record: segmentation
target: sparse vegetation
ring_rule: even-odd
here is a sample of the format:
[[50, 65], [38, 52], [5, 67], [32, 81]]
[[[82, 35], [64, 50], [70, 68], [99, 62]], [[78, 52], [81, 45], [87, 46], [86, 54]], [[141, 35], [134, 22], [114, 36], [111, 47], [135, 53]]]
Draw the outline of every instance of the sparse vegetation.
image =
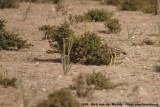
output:
[[[101, 65], [108, 65], [110, 62], [113, 55], [114, 58], [114, 53], [111, 51], [107, 50], [105, 46], [101, 44], [101, 38], [94, 32], [86, 32], [78, 37], [74, 36], [74, 32], [70, 29], [69, 24], [66, 23], [66, 21], [63, 25], [62, 23], [61, 26], [55, 26], [51, 27], [47, 26], [45, 26], [40, 29], [46, 29], [46, 27], [47, 27], [46, 33], [47, 37], [49, 37], [51, 41], [50, 42], [51, 46], [53, 46], [58, 52], [63, 53], [63, 39], [66, 39], [66, 43], [65, 48], [66, 46], [66, 53], [64, 54], [67, 54], [68, 50], [67, 51], [68, 47], [67, 47], [69, 43], [68, 39], [72, 34], [73, 44], [70, 54], [70, 58], [71, 62], [84, 64]], [[55, 43], [57, 44], [54, 44]]]
[[77, 24], [78, 23], [85, 21], [87, 21], [87, 19], [85, 15], [75, 15], [69, 14], [68, 20], [71, 22], [72, 25], [73, 22]]
[[77, 23], [85, 21], [92, 21], [99, 22], [103, 22], [109, 19], [113, 16], [113, 13], [107, 11], [103, 9], [90, 9], [92, 10], [88, 10], [88, 12], [83, 14], [84, 15], [72, 15], [70, 14], [68, 18], [70, 22], [74, 22]]
[[113, 33], [119, 33], [121, 30], [121, 24], [119, 24], [119, 20], [115, 19], [110, 19], [105, 22], [105, 27], [108, 28], [107, 33], [110, 33], [108, 34]]
[[157, 0], [123, 0], [123, 2], [121, 4], [121, 8], [122, 10], [126, 10], [135, 11], [140, 10], [146, 13], [152, 13], [157, 14], [157, 8], [158, 4], [157, 6]]
[[16, 81], [18, 80], [16, 78], [12, 78], [12, 79], [4, 77], [0, 74], [0, 85], [1, 85], [5, 88], [10, 87], [8, 86], [12, 87], [17, 88]]
[[16, 1], [18, 0], [0, 0], [0, 7], [1, 9], [6, 8], [15, 8], [19, 6], [18, 2]]
[[55, 3], [56, 5], [59, 1], [63, 1], [61, 0], [18, 0], [22, 2], [23, 1], [29, 2], [33, 2], [46, 3]]
[[111, 89], [115, 88], [120, 85], [124, 85], [124, 83], [120, 83], [116, 84], [112, 83], [109, 78], [105, 78], [107, 77], [100, 72], [96, 73], [97, 72], [93, 72], [93, 74], [88, 74], [86, 80], [87, 80], [87, 84], [89, 85], [93, 85], [96, 87], [94, 88], [98, 90], [107, 89]]
[[93, 9], [89, 10], [86, 14], [85, 12], [85, 16], [88, 18], [86, 19], [97, 22], [102, 22], [107, 20], [111, 18], [113, 14], [114, 13], [107, 12], [107, 11], [103, 9], [99, 10], [101, 9]]
[[144, 39], [139, 43], [132, 43], [132, 45], [135, 45], [133, 46], [138, 45], [154, 45], [156, 43], [154, 41], [149, 39], [150, 38], [146, 38]]
[[48, 96], [47, 100], [45, 100], [41, 103], [36, 106], [39, 107], [81, 107], [79, 103], [74, 99], [69, 89], [62, 89], [58, 91], [56, 91]]
[[110, 5], [116, 5], [114, 6], [120, 5], [120, 4], [122, 0], [104, 0], [104, 3]]
[[[64, 46], [63, 42], [63, 39], [65, 39], [66, 47], [66, 49], [69, 43], [69, 37], [73, 37], [74, 39], [74, 32], [73, 32], [71, 28], [70, 30], [69, 24], [66, 22], [65, 22], [59, 26], [43, 26], [39, 29], [44, 30], [45, 28], [45, 32], [46, 38], [50, 40], [50, 46], [56, 49], [58, 52], [63, 53], [63, 44]], [[66, 53], [68, 52], [67, 50]]]
[[157, 2], [157, 0], [104, 0], [103, 4], [104, 3], [109, 5], [113, 5], [117, 6], [122, 10], [136, 11], [138, 10], [146, 13], [150, 13], [157, 14], [157, 5], [158, 7]]
[[146, 38], [142, 40], [141, 45], [154, 45], [156, 43], [148, 38]]
[[4, 20], [0, 20], [0, 48], [6, 50], [12, 50], [13, 48], [13, 50], [25, 48], [28, 48], [33, 45], [29, 44], [27, 44], [27, 40], [22, 40], [21, 36], [20, 38], [18, 34], [14, 34], [13, 32], [6, 31], [5, 25], [6, 21]]

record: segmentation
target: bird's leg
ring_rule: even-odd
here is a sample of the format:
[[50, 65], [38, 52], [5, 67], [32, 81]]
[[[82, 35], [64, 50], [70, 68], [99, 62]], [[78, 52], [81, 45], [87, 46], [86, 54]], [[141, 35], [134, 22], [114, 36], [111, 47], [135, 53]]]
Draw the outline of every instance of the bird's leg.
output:
[[112, 66], [113, 56], [112, 56], [110, 64], [110, 66]]
[[114, 67], [116, 65], [116, 61], [117, 57], [116, 53], [113, 54], [115, 55], [114, 62]]

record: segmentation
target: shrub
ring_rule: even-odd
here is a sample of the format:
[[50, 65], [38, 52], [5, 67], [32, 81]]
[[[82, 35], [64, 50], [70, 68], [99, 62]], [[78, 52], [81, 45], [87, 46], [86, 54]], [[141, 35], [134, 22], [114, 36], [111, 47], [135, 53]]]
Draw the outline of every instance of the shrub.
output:
[[9, 86], [16, 88], [17, 88], [16, 83], [17, 79], [15, 78], [10, 79], [8, 78], [3, 78], [1, 74], [0, 75], [0, 85], [4, 86], [6, 88]]
[[14, 8], [18, 7], [18, 3], [17, 0], [0, 0], [0, 7], [1, 9], [6, 8]]
[[73, 43], [72, 48], [70, 54], [70, 58], [71, 62], [84, 64], [91, 65], [108, 65], [111, 61], [111, 57], [112, 59], [115, 55], [115, 52], [110, 49], [105, 45], [101, 43], [101, 38], [94, 32], [86, 32], [78, 37], [74, 36], [74, 32], [70, 29], [69, 24], [65, 22], [59, 26], [50, 26], [52, 27], [46, 26], [44, 26], [40, 29], [49, 29], [45, 31], [45, 36], [46, 34], [48, 39], [49, 37], [50, 46], [56, 48], [57, 52], [63, 53], [63, 40], [65, 40], [65, 47], [66, 52], [65, 53], [67, 56], [69, 43], [69, 38], [72, 37], [72, 42], [70, 43]]
[[[141, 9], [143, 12], [145, 12], [145, 13], [153, 13], [153, 14], [158, 14], [158, 9], [157, 9], [158, 8], [158, 3], [157, 0], [145, 0], [145, 4], [144, 5], [142, 5], [142, 9]], [[143, 7], [144, 6], [144, 7]]]
[[122, 10], [126, 10], [135, 11], [140, 9], [143, 4], [143, 0], [139, 1], [140, 0], [125, 0], [121, 5]]
[[4, 30], [5, 28], [6, 21], [4, 20], [0, 20], [0, 30]]
[[22, 1], [31, 2], [29, 1], [34, 2], [38, 2], [42, 3], [51, 2], [56, 4], [60, 1], [63, 1], [61, 0], [18, 0], [22, 2]]
[[74, 43], [71, 51], [71, 61], [75, 63], [87, 64], [91, 65], [89, 64], [96, 65], [101, 65], [103, 64], [108, 65], [110, 63], [112, 55], [114, 54], [111, 52], [106, 51], [105, 46], [102, 45], [100, 37], [94, 32], [85, 32], [85, 33], [74, 39]]
[[84, 14], [88, 20], [94, 21], [97, 22], [102, 22], [108, 20], [106, 19], [110, 19], [113, 14], [106, 11], [107, 10], [101, 9], [102, 10], [96, 9], [92, 9], [90, 10], [86, 13], [84, 13]]
[[85, 21], [87, 21], [87, 17], [84, 15], [75, 15], [69, 14], [68, 20], [72, 23], [75, 22], [75, 23], [79, 23]]
[[119, 33], [121, 30], [121, 24], [119, 24], [119, 20], [115, 19], [109, 19], [111, 20], [107, 20], [105, 23], [105, 27], [108, 28], [107, 34], [108, 32], [109, 34], [112, 33]]
[[58, 52], [62, 53], [63, 51], [63, 39], [67, 40], [66, 41], [66, 48], [68, 45], [68, 41], [69, 43], [68, 38], [72, 35], [74, 35], [74, 33], [67, 22], [65, 22], [59, 26], [43, 26], [39, 29], [42, 30], [46, 31], [45, 32], [46, 38], [50, 40], [50, 46], [57, 49], [58, 51]]
[[89, 10], [87, 13], [83, 13], [83, 15], [74, 15], [70, 14], [68, 18], [68, 19], [72, 24], [73, 22], [77, 23], [85, 21], [89, 21], [102, 22], [107, 20], [111, 18], [113, 14], [114, 13], [107, 12], [107, 11], [103, 9], [99, 10], [101, 9], [93, 9]]
[[37, 107], [81, 107], [79, 103], [73, 98], [69, 89], [61, 89], [60, 91], [56, 91], [48, 96], [48, 99], [37, 105]]
[[158, 5], [157, 0], [124, 0], [121, 4], [121, 9], [124, 10], [128, 10], [133, 11], [140, 10], [146, 13], [152, 13], [157, 14], [157, 5], [158, 7], [157, 3]]
[[122, 0], [104, 0], [104, 3], [110, 5], [117, 5], [115, 6], [120, 5], [121, 1]]
[[33, 45], [29, 44], [27, 44], [27, 40], [22, 40], [21, 36], [20, 38], [19, 35], [15, 34], [12, 32], [6, 31], [5, 26], [6, 21], [4, 20], [0, 20], [0, 48], [6, 50], [17, 49], [28, 48]]
[[96, 87], [94, 88], [98, 90], [107, 89], [111, 89], [115, 88], [120, 85], [123, 85], [123, 83], [115, 84], [110, 81], [110, 79], [105, 77], [106, 76], [101, 73], [102, 72], [95, 73], [97, 72], [93, 72], [93, 74], [87, 74], [86, 76], [86, 80], [88, 85], [93, 85]]
[[56, 30], [56, 26], [44, 25], [45, 26], [41, 26], [39, 29], [40, 31], [44, 31], [45, 33], [45, 37], [42, 38], [44, 39], [51, 39], [52, 35], [52, 33], [54, 30], [55, 28]]
[[139, 43], [132, 43], [133, 46], [138, 45], [154, 45], [156, 43], [154, 41], [149, 39], [150, 38], [146, 38], [144, 39]]
[[144, 38], [140, 44], [143, 45], [154, 45], [156, 43], [148, 38], [145, 38], [145, 40]]

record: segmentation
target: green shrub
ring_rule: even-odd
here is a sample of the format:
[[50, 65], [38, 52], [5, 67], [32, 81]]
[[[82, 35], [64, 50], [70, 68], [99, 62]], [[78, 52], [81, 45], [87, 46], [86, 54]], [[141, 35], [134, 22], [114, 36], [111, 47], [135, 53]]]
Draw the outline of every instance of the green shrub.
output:
[[50, 42], [50, 46], [56, 48], [57, 52], [63, 53], [63, 39], [65, 39], [66, 45], [65, 43], [66, 50], [65, 48], [66, 52], [65, 54], [69, 53], [67, 52], [69, 40], [68, 38], [72, 35], [72, 43], [73, 43], [70, 55], [70, 58], [71, 62], [84, 64], [91, 65], [107, 65], [111, 62], [111, 58], [115, 56], [114, 52], [110, 49], [107, 49], [106, 46], [101, 43], [101, 38], [94, 32], [86, 32], [78, 37], [74, 36], [74, 32], [70, 29], [69, 24], [65, 22], [66, 23], [59, 25], [61, 26], [50, 26], [52, 27], [46, 26], [44, 26], [40, 29], [47, 29], [49, 30], [45, 30], [45, 33]]
[[93, 9], [89, 10], [86, 14], [85, 12], [84, 14], [88, 20], [94, 21], [97, 22], [102, 22], [107, 20], [111, 18], [113, 14], [106, 11], [107, 10], [101, 9], [102, 10], [98, 9]]
[[56, 26], [44, 25], [45, 26], [41, 26], [39, 29], [40, 31], [44, 31], [45, 33], [45, 37], [42, 38], [44, 39], [51, 39], [52, 35], [52, 33], [54, 30], [55, 28], [56, 30]]
[[87, 74], [86, 76], [86, 80], [88, 85], [93, 85], [96, 87], [94, 88], [98, 90], [107, 89], [111, 89], [115, 88], [120, 85], [123, 85], [123, 83], [115, 84], [111, 82], [109, 78], [105, 78], [107, 77], [100, 72], [96, 73], [97, 72], [93, 72], [93, 74]]
[[18, 7], [18, 3], [17, 0], [0, 0], [0, 7], [1, 9], [6, 8], [14, 8]]
[[15, 78], [10, 79], [8, 78], [3, 78], [1, 74], [0, 75], [0, 85], [4, 86], [6, 88], [9, 86], [16, 88], [17, 88], [16, 83], [17, 79]]
[[121, 5], [122, 10], [126, 10], [135, 11], [140, 9], [143, 4], [144, 1], [142, 0], [125, 0]]
[[72, 29], [70, 29], [69, 24], [66, 22], [65, 22], [59, 26], [43, 26], [39, 29], [42, 30], [46, 31], [45, 32], [45, 34], [47, 37], [45, 38], [50, 39], [50, 46], [57, 49], [58, 51], [58, 52], [62, 53], [63, 51], [63, 39], [66, 39], [66, 48], [68, 45], [68, 38], [72, 35], [74, 35], [74, 31], [73, 33]]
[[73, 98], [69, 89], [61, 89], [60, 91], [56, 91], [48, 96], [48, 99], [43, 101], [43, 102], [37, 105], [37, 107], [81, 107], [79, 103]]
[[157, 3], [158, 5], [157, 0], [124, 0], [121, 4], [121, 9], [124, 10], [128, 10], [133, 11], [140, 10], [146, 13], [152, 13], [157, 14], [157, 5], [158, 7]]
[[6, 22], [5, 20], [0, 20], [0, 30], [4, 30]]
[[107, 10], [101, 9], [93, 9], [89, 10], [87, 13], [83, 13], [83, 15], [74, 15], [70, 14], [68, 18], [68, 19], [72, 24], [73, 22], [77, 23], [85, 21], [90, 21], [101, 22], [105, 21], [109, 19], [113, 16], [113, 13], [109, 12], [105, 11]]
[[71, 61], [75, 63], [87, 64], [88, 66], [88, 64], [95, 65], [108, 65], [110, 63], [111, 59], [111, 58], [113, 54], [112, 52], [106, 51], [106, 49], [104, 45], [102, 45], [100, 37], [94, 32], [85, 32], [85, 33], [74, 39], [74, 42], [71, 53]]
[[105, 22], [105, 27], [108, 28], [107, 34], [108, 32], [109, 34], [112, 33], [119, 33], [121, 30], [121, 24], [119, 24], [119, 20], [115, 19], [110, 19]]
[[158, 14], [158, 10], [157, 7], [158, 9], [158, 4], [157, 0], [145, 0], [145, 2], [143, 6], [142, 4], [142, 9], [141, 10], [146, 13], [149, 13]]
[[68, 18], [68, 19], [71, 23], [76, 22], [74, 23], [79, 23], [85, 21], [87, 21], [87, 17], [84, 15], [74, 15], [70, 14]]
[[5, 26], [6, 21], [2, 20], [0, 20], [0, 48], [6, 50], [17, 49], [28, 48], [33, 45], [29, 44], [27, 44], [27, 40], [22, 40], [21, 36], [20, 38], [19, 35], [15, 34], [12, 32], [6, 31]]

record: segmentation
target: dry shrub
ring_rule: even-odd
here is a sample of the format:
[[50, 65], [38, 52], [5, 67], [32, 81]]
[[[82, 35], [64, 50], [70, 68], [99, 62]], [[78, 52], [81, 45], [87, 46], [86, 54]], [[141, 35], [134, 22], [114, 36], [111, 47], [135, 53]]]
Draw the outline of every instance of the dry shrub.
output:
[[77, 93], [78, 97], [86, 97], [91, 98], [92, 96], [92, 88], [89, 86], [88, 85], [86, 80], [86, 76], [84, 74], [80, 73], [77, 78], [74, 79], [76, 90], [77, 88]]
[[0, 73], [0, 85], [4, 86], [6, 88], [10, 86], [11, 87], [17, 88], [16, 81], [18, 80], [15, 78], [11, 78], [13, 79], [7, 78], [3, 78], [3, 77]]
[[105, 23], [105, 27], [108, 28], [107, 33], [110, 33], [108, 34], [113, 33], [119, 33], [121, 30], [121, 24], [119, 24], [119, 20], [115, 19], [109, 19], [111, 20], [107, 20]]

